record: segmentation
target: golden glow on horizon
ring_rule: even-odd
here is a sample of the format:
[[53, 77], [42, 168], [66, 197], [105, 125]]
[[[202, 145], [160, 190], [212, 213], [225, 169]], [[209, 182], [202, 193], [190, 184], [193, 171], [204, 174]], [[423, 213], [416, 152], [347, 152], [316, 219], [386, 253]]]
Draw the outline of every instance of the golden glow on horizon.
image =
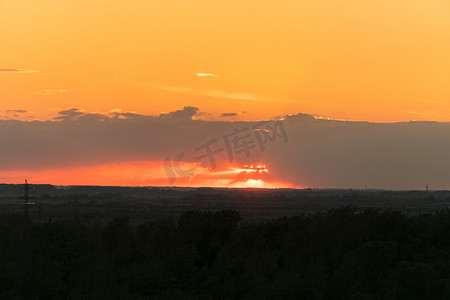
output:
[[[31, 170], [23, 170], [0, 172], [1, 183], [5, 182], [10, 183], [21, 184], [26, 177], [35, 184], [72, 185], [93, 185], [116, 186], [170, 186], [161, 162], [147, 162], [131, 162], [125, 163], [83, 167], [76, 167], [61, 169]], [[195, 168], [191, 176], [177, 177], [174, 186], [189, 187], [219, 187], [242, 188], [294, 188], [296, 187], [288, 183], [279, 182], [268, 177], [268, 170], [256, 167], [248, 167], [246, 166], [242, 168], [232, 167], [228, 169], [217, 171], [211, 171], [206, 168], [202, 168], [199, 164], [182, 162], [180, 167], [184, 170]]]
[[84, 0], [72, 1], [42, 0], [8, 0], [0, 2], [0, 71], [0, 110], [26, 110], [29, 118], [50, 119], [49, 112], [58, 106], [83, 108], [90, 112], [104, 112], [116, 108], [146, 114], [158, 114], [164, 111], [173, 111], [186, 106], [196, 106], [218, 119], [223, 112], [247, 112], [232, 118], [243, 120], [256, 120], [300, 112], [340, 119], [379, 121], [435, 120], [450, 121], [450, 91], [447, 86], [450, 73], [450, 3], [446, 0], [390, 1], [330, 0], [306, 1], [291, 0], [269, 1], [205, 1]]

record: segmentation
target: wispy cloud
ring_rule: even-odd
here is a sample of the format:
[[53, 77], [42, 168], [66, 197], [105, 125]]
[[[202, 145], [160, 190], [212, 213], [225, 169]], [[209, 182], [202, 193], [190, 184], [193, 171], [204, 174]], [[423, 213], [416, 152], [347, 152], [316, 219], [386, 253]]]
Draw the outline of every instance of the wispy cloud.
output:
[[121, 109], [115, 109], [111, 110], [107, 113], [103, 115], [110, 117], [111, 118], [117, 118], [121, 119], [134, 118], [142, 117], [144, 115], [140, 114], [139, 114], [133, 111], [124, 111]]
[[145, 116], [132, 111], [124, 111], [121, 109], [114, 109], [107, 112], [88, 113], [82, 108], [55, 108], [51, 110], [57, 114], [53, 119], [55, 121], [66, 121], [83, 119], [86, 120], [103, 120], [103, 121], [115, 119], [122, 119], [120, 120], [129, 119], [135, 119], [140, 118]]
[[27, 110], [5, 110], [5, 113], [10, 114], [24, 114], [28, 112]]
[[245, 113], [244, 110], [243, 112], [239, 112], [227, 113], [223, 113], [222, 112], [221, 117], [235, 117], [244, 113]]
[[57, 93], [65, 93], [71, 91], [67, 89], [45, 89], [40, 91], [39, 91], [36, 93], [37, 95], [46, 96]]
[[30, 112], [26, 110], [19, 109], [16, 109], [12, 110], [8, 110], [0, 111], [0, 119], [27, 119], [31, 117], [29, 114]]
[[16, 73], [38, 73], [41, 71], [35, 70], [30, 70], [16, 69], [0, 68], [0, 73], [5, 73], [9, 74]]
[[234, 117], [238, 115], [238, 113], [223, 113], [222, 112], [221, 117]]
[[218, 90], [204, 90], [199, 92], [201, 93], [199, 94], [206, 96], [218, 98], [232, 99], [239, 100], [247, 100], [260, 101], [261, 99], [255, 95], [249, 94], [250, 93], [238, 92], [225, 92]]
[[159, 116], [162, 117], [166, 117], [180, 119], [193, 119], [197, 114], [199, 110], [199, 108], [197, 107], [186, 106], [181, 110], [179, 110], [172, 112], [165, 114], [167, 113], [163, 113]]
[[211, 73], [196, 73], [196, 76], [201, 77], [217, 77], [218, 75]]
[[85, 109], [75, 108], [65, 110], [57, 112], [59, 116], [54, 118], [54, 120], [72, 120], [84, 115], [85, 115]]
[[179, 93], [183, 94], [194, 95], [198, 95], [216, 98], [233, 99], [240, 100], [264, 101], [259, 97], [250, 93], [240, 92], [229, 92], [217, 90], [205, 89], [194, 89], [187, 87], [165, 86], [155, 86], [162, 90]]

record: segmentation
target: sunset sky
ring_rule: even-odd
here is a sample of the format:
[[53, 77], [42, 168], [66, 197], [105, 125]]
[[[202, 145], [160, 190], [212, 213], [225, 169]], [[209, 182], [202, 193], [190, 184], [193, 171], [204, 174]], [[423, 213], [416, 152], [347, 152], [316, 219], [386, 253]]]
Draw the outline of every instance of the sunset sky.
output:
[[[28, 174], [37, 181], [59, 184], [113, 184], [146, 185], [167, 183], [162, 165], [165, 155], [175, 156], [181, 147], [192, 149], [214, 137], [220, 139], [226, 131], [211, 132], [197, 139], [200, 144], [178, 145], [155, 156], [138, 156], [132, 151], [119, 151], [86, 161], [71, 163], [71, 155], [50, 168], [43, 165], [21, 166], [5, 163], [31, 155], [26, 150], [16, 151], [26, 137], [8, 139], [14, 130], [29, 126], [41, 134], [43, 126], [63, 128], [57, 124], [64, 122], [85, 124], [90, 116], [97, 122], [104, 116], [125, 119], [139, 115], [149, 122], [176, 111], [184, 113], [184, 107], [197, 108], [180, 128], [194, 120], [216, 123], [224, 121], [232, 132], [237, 126], [234, 121], [249, 122], [240, 124], [245, 127], [265, 119], [282, 119], [287, 115], [308, 114], [318, 118], [379, 123], [424, 120], [450, 122], [450, 2], [446, 0], [418, 0], [400, 1], [378, 0], [320, 0], [314, 1], [292, 0], [269, 1], [215, 0], [170, 0], [160, 1], [128, 0], [90, 0], [62, 1], [0, 0], [0, 114], [2, 139], [11, 144], [1, 149], [0, 182], [20, 182]], [[348, 182], [343, 183], [309, 178], [306, 184], [324, 187], [347, 187]], [[289, 181], [280, 174], [287, 170], [279, 170], [269, 182], [283, 181], [279, 186], [306, 186], [299, 180]], [[114, 125], [124, 132], [138, 125], [115, 120]], [[60, 133], [54, 143], [65, 143], [64, 137], [70, 137], [75, 131]], [[383, 186], [374, 179], [359, 183], [363, 187]], [[267, 163], [270, 171], [270, 161], [257, 161], [255, 156], [240, 163]], [[77, 146], [89, 151], [91, 139]], [[198, 178], [192, 185], [214, 185]], [[228, 171], [243, 165], [221, 165]], [[117, 171], [114, 179], [103, 174], [112, 174], [111, 168]], [[258, 185], [258, 179], [251, 179], [248, 185]], [[126, 180], [120, 173], [134, 173]], [[36, 161], [47, 161], [34, 153]], [[41, 121], [34, 126], [28, 121]], [[92, 179], [80, 174], [90, 173]], [[289, 142], [296, 142], [294, 134]], [[260, 158], [275, 160], [272, 156]], [[196, 166], [202, 170], [208, 166]]]
[[[28, 110], [34, 117], [46, 119], [54, 108], [78, 107], [97, 112], [121, 109], [150, 114], [174, 110], [187, 105], [200, 107], [204, 111], [216, 114], [227, 112], [245, 112], [243, 118], [254, 119], [299, 112], [353, 120], [388, 121], [431, 120], [450, 121], [450, 91], [448, 81], [450, 73], [450, 3], [445, 0], [388, 1], [328, 0], [309, 1], [289, 0], [271, 1], [211, 0], [169, 0], [165, 1], [97, 0], [56, 1], [0, 0], [0, 69], [35, 70], [33, 73], [0, 71], [0, 88], [1, 104], [4, 110]], [[200, 77], [195, 73], [210, 73], [218, 76]]]

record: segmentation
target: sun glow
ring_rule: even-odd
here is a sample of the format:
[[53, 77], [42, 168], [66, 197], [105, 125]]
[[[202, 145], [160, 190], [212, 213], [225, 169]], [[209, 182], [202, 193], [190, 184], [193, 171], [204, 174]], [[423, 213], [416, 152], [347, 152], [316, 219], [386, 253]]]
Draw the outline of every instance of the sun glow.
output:
[[244, 167], [242, 168], [234, 168], [232, 169], [236, 171], [234, 172], [242, 173], [242, 172], [246, 173], [259, 174], [265, 174], [269, 173], [269, 171], [266, 166], [265, 164], [260, 164], [258, 165], [244, 165]]
[[183, 174], [178, 174], [174, 182], [170, 184], [165, 171], [160, 162], [134, 161], [136, 162], [128, 162], [95, 166], [75, 167], [46, 170], [25, 170], [4, 172], [0, 172], [0, 177], [9, 182], [16, 183], [21, 183], [24, 178], [32, 179], [35, 184], [72, 185], [103, 185], [126, 186], [163, 186], [208, 187], [251, 188], [296, 188], [289, 183], [281, 182], [275, 180], [270, 173], [266, 164], [245, 165], [240, 167], [235, 166], [225, 169], [217, 171], [207, 169], [196, 163], [184, 162], [180, 165], [181, 169], [194, 171]]
[[250, 188], [295, 188], [291, 184], [277, 181], [272, 178], [270, 174], [269, 169], [265, 163], [255, 164], [245, 165], [241, 167], [237, 167], [231, 168], [235, 175], [234, 179], [230, 183], [229, 187]]

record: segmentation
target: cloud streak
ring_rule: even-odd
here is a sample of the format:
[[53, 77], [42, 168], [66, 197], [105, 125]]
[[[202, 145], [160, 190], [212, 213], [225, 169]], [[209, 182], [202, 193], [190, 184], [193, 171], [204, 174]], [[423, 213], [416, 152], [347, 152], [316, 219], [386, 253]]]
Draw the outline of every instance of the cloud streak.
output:
[[28, 117], [28, 118], [31, 117], [26, 114], [30, 113], [26, 110], [20, 109], [15, 109], [13, 110], [6, 110], [0, 111], [0, 118], [5, 119], [14, 119], [18, 118], [21, 119]]
[[222, 112], [221, 117], [234, 117], [239, 115], [239, 113], [223, 113]]
[[62, 93], [66, 93], [71, 91], [67, 89], [46, 89], [39, 91], [35, 94], [43, 96], [48, 96], [53, 94]]
[[196, 73], [196, 76], [199, 77], [217, 77], [218, 75], [211, 73]]
[[57, 112], [59, 116], [54, 118], [54, 120], [73, 120], [84, 115], [85, 115], [84, 109], [74, 108], [70, 109]]
[[222, 112], [221, 117], [225, 118], [229, 118], [234, 117], [241, 115], [245, 113], [245, 111], [241, 112], [237, 112], [227, 113], [223, 113]]
[[35, 70], [30, 70], [16, 69], [0, 68], [0, 73], [10, 74], [19, 73], [38, 73], [41, 71]]
[[253, 94], [242, 92], [230, 92], [218, 90], [210, 89], [195, 89], [187, 87], [167, 86], [158, 86], [159, 89], [172, 92], [184, 94], [189, 95], [198, 95], [215, 98], [219, 98], [237, 100], [260, 101], [264, 101], [260, 97]]

